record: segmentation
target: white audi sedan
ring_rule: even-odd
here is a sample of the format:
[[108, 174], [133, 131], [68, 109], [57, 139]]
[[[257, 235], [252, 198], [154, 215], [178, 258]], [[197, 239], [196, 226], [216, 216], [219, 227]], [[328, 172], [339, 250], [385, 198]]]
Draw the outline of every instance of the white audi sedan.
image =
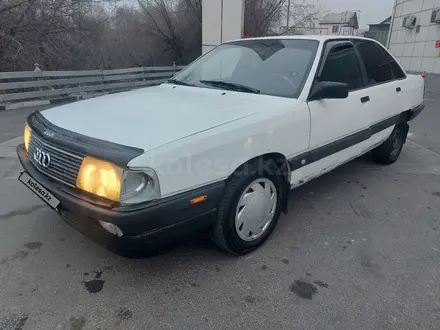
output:
[[18, 147], [17, 152], [24, 170], [20, 176], [21, 181], [73, 226], [89, 237], [113, 250], [131, 253], [153, 251], [193, 236], [206, 235], [222, 250], [235, 254], [245, 254], [259, 247], [269, 238], [286, 206], [290, 190], [372, 150], [373, 159], [382, 164], [390, 164], [397, 160], [407, 137], [409, 122], [423, 110], [424, 83], [421, 76], [407, 74], [389, 52], [377, 42], [369, 39], [339, 36], [282, 36], [231, 41], [218, 46], [188, 66], [166, 83], [159, 86], [99, 97], [34, 113], [27, 118], [24, 144]]

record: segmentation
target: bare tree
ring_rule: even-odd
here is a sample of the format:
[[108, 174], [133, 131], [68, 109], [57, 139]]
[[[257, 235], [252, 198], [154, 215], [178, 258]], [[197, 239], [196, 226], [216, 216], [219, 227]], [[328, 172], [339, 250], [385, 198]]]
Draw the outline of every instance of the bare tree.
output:
[[244, 29], [246, 35], [255, 36], [255, 37], [276, 34], [275, 29], [279, 23], [283, 15], [283, 7], [286, 3], [286, 0], [245, 0]]
[[189, 62], [200, 54], [201, 36], [201, 29], [202, 5], [201, 0], [182, 0], [176, 1], [154, 0], [144, 1], [146, 0], [138, 0], [139, 5], [146, 17], [146, 21], [149, 25], [149, 33], [155, 38], [163, 43], [165, 53], [170, 56], [176, 64], [181, 64]]
[[[283, 12], [283, 18], [281, 21], [282, 23], [279, 29], [282, 33], [291, 34], [300, 34], [315, 33], [318, 31], [314, 31], [316, 25], [328, 12], [327, 8], [322, 5], [316, 5], [308, 3], [306, 0], [292, 0], [290, 10], [286, 6]], [[286, 31], [287, 27], [283, 22], [291, 21], [291, 23]], [[289, 20], [286, 19], [289, 14]]]
[[316, 5], [309, 3], [305, 0], [291, 0], [289, 9], [287, 0], [245, 0], [245, 34], [252, 36], [260, 36], [275, 35], [286, 32], [286, 27], [287, 15], [289, 14], [290, 28], [295, 27], [299, 28], [308, 27], [312, 27], [323, 15], [326, 11], [325, 7], [321, 5]]
[[[0, 0], [0, 71], [32, 70], [35, 63], [39, 63], [43, 70], [108, 69], [138, 66], [186, 64], [198, 57], [201, 53], [202, 29], [202, 0], [134, 0], [130, 2], [119, 0]], [[246, 35], [257, 36], [277, 34], [286, 18], [286, 0], [245, 0], [245, 9], [244, 26]], [[297, 28], [308, 26], [319, 17], [323, 8], [310, 5], [304, 0], [291, 0], [290, 22]]]
[[111, 5], [115, 1], [97, 0], [2, 0], [0, 4], [0, 70], [24, 70], [32, 68], [35, 62], [40, 63], [46, 69], [63, 67], [71, 65], [74, 67], [80, 62], [84, 60], [80, 57], [75, 57], [82, 54], [81, 49], [85, 42], [97, 40], [105, 27], [105, 23], [111, 10]]

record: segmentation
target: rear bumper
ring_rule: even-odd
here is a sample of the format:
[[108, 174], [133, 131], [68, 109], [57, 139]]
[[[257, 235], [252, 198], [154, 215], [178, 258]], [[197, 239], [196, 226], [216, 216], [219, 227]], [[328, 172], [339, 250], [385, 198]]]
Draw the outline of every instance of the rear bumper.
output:
[[[154, 253], [173, 244], [190, 238], [208, 233], [215, 223], [217, 211], [217, 202], [223, 190], [224, 182], [212, 184], [174, 196], [132, 207], [123, 207], [95, 199], [77, 190], [65, 186], [40, 173], [30, 162], [23, 144], [17, 147], [17, 154], [22, 165], [25, 170], [61, 201], [57, 210], [63, 219], [79, 231], [96, 242], [116, 252], [133, 252], [138, 251]], [[111, 234], [102, 228], [99, 221], [111, 223], [119, 227], [123, 233], [122, 237]], [[189, 200], [206, 194], [209, 198], [204, 202], [192, 205]]]
[[421, 104], [408, 111], [408, 116], [407, 121], [410, 121], [414, 119], [421, 113], [425, 106], [424, 104]]

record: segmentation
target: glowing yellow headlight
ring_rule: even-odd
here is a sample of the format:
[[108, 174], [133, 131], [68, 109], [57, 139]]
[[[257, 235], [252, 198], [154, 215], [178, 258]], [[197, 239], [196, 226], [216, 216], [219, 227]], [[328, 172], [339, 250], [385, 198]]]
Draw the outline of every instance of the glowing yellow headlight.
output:
[[99, 196], [115, 201], [120, 201], [120, 195], [122, 176], [122, 169], [110, 163], [90, 157], [85, 157], [82, 162], [82, 164], [76, 180], [76, 187]]
[[24, 139], [25, 147], [26, 151], [28, 151], [31, 137], [31, 130], [27, 123], [26, 123], [24, 131]]

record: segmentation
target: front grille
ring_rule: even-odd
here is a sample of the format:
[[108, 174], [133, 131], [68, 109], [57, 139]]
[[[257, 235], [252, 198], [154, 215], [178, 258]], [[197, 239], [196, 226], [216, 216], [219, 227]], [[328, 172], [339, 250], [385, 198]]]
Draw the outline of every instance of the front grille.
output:
[[[68, 151], [44, 139], [32, 132], [30, 144], [29, 146], [28, 157], [32, 164], [42, 173], [54, 179], [72, 187], [75, 187], [77, 176], [84, 156], [74, 152]], [[50, 164], [46, 167], [39, 163], [35, 156], [37, 153], [37, 148], [50, 156]]]

